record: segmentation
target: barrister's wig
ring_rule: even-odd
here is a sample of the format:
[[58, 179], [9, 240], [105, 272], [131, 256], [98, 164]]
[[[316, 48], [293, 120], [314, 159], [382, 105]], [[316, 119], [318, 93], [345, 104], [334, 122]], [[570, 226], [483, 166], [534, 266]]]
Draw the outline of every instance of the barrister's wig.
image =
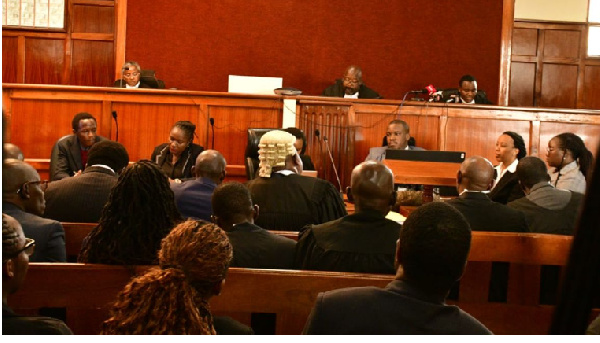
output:
[[285, 160], [287, 156], [297, 154], [294, 145], [297, 138], [290, 133], [278, 130], [274, 130], [266, 133], [261, 137], [259, 145], [259, 177], [270, 177], [274, 167], [285, 166]]

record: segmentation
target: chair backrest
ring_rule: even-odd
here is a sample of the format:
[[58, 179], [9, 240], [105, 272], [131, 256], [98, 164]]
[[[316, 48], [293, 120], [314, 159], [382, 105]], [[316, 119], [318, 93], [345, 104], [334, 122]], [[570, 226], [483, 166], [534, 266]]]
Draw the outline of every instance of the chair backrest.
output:
[[145, 83], [151, 86], [152, 88], [163, 89], [165, 88], [165, 84], [164, 81], [157, 79], [155, 75], [155, 71], [153, 70], [142, 70], [141, 72], [141, 76], [140, 78], [141, 82]]
[[248, 128], [248, 138], [247, 145], [245, 153], [245, 162], [246, 172], [248, 180], [254, 179], [258, 170], [259, 161], [258, 159], [259, 155], [258, 152], [259, 148], [258, 146], [261, 138], [265, 133], [277, 129], [275, 128]]

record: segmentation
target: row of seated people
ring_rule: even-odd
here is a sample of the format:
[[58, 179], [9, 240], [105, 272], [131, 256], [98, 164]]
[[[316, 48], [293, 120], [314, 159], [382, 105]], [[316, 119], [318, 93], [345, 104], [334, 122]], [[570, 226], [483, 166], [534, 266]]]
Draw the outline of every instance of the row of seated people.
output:
[[[351, 64], [344, 73], [343, 78], [339, 79], [332, 85], [326, 88], [321, 95], [332, 97], [339, 97], [355, 99], [382, 99], [380, 94], [366, 86], [363, 81], [363, 73], [361, 68]], [[475, 104], [491, 104], [484, 91], [478, 91], [476, 79], [470, 75], [465, 75], [458, 81], [459, 89], [450, 89], [443, 91], [436, 92], [431, 94], [431, 101], [452, 103]], [[132, 89], [143, 88], [165, 88], [163, 80], [157, 80], [152, 71], [142, 70], [138, 62], [132, 61], [127, 61], [121, 69], [121, 74], [122, 78], [114, 82], [113, 87]], [[150, 75], [142, 75], [145, 73]]]
[[[149, 162], [139, 162], [125, 169], [113, 191], [105, 208], [99, 226], [91, 233], [82, 250], [81, 260], [85, 262], [121, 264], [149, 264], [156, 263], [156, 252], [161, 240], [181, 218], [176, 207], [168, 182], [161, 170], [154, 164]], [[366, 163], [358, 166], [353, 172], [352, 183], [356, 200], [357, 213], [354, 219], [370, 213], [383, 218], [393, 200], [393, 176], [385, 166], [375, 163]], [[261, 160], [261, 177], [269, 179], [278, 173], [290, 176], [302, 165], [293, 147], [294, 137], [283, 132], [274, 131], [273, 134], [263, 136], [265, 141], [260, 140], [263, 153]], [[6, 173], [4, 179], [9, 187], [5, 194], [12, 195], [12, 199], [35, 200], [22, 208], [43, 203], [42, 185], [37, 174], [37, 180], [23, 180], [35, 178], [37, 173], [29, 166], [21, 162], [10, 160], [6, 162]], [[251, 224], [257, 208], [252, 209], [252, 201], [247, 189], [241, 185], [233, 183], [222, 185], [223, 189], [236, 187], [247, 194], [238, 193], [233, 199], [246, 199], [244, 207], [251, 211], [235, 211], [244, 221], [233, 220], [231, 226], [235, 230], [237, 224]], [[219, 194], [217, 189], [213, 195], [213, 206], [214, 221], [227, 228], [227, 222], [219, 222], [228, 217], [214, 207], [219, 203], [214, 198]], [[467, 162], [476, 166], [482, 165], [489, 169], [491, 165], [476, 158]], [[224, 159], [215, 152], [207, 152], [203, 156], [212, 155], [212, 160], [218, 162]], [[396, 224], [393, 241], [401, 234], [400, 226]], [[300, 237], [309, 237], [309, 232], [316, 227], [309, 227]], [[97, 145], [97, 150], [104, 145], [117, 144], [115, 141]], [[224, 201], [228, 210], [235, 200]], [[528, 163], [523, 163], [523, 170], [527, 170]], [[352, 229], [338, 231], [343, 234]], [[14, 187], [12, 180], [21, 187]], [[386, 210], [381, 211], [376, 206], [380, 206]], [[223, 167], [218, 175], [222, 176]], [[327, 231], [322, 232], [326, 235], [331, 233]], [[348, 217], [338, 221], [344, 222]], [[395, 255], [392, 251], [392, 261]]]

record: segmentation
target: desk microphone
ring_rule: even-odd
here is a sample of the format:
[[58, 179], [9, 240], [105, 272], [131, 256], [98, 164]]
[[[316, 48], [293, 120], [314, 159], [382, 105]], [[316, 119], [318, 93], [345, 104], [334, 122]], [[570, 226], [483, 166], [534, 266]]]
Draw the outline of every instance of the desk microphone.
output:
[[343, 194], [343, 192], [341, 184], [339, 177], [333, 158], [332, 154], [329, 148], [327, 136], [323, 136], [323, 141], [325, 142], [327, 151], [328, 151], [331, 162], [335, 173], [339, 188], [340, 192], [340, 194]]
[[214, 150], [215, 131], [214, 126], [214, 118], [210, 117], [209, 120], [212, 130], [212, 149]]
[[114, 119], [116, 127], [116, 140], [114, 141], [118, 142], [119, 129], [118, 128], [117, 111], [113, 110], [112, 112], [112, 116]]

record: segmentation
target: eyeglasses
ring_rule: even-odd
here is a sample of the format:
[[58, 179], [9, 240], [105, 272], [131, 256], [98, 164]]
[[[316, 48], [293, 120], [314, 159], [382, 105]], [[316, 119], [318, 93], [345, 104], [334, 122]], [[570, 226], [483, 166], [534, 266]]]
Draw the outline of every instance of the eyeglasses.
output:
[[347, 77], [345, 77], [344, 76], [343, 81], [350, 84], [358, 84], [359, 82], [359, 80], [355, 79], [351, 79]]
[[18, 256], [20, 253], [25, 252], [26, 255], [30, 256], [34, 253], [35, 249], [35, 240], [31, 238], [26, 238], [25, 244], [23, 248], [19, 249], [18, 251], [14, 253], [14, 257]]
[[37, 181], [32, 181], [26, 182], [23, 184], [21, 186], [17, 191], [17, 194], [21, 194], [24, 192], [24, 188], [28, 185], [35, 185], [35, 184], [39, 185], [41, 190], [44, 191], [46, 190], [50, 181], [48, 180], [39, 180]]
[[139, 76], [140, 74], [139, 72], [135, 72], [133, 73], [129, 73], [123, 74], [123, 77], [126, 78], [130, 78]]

